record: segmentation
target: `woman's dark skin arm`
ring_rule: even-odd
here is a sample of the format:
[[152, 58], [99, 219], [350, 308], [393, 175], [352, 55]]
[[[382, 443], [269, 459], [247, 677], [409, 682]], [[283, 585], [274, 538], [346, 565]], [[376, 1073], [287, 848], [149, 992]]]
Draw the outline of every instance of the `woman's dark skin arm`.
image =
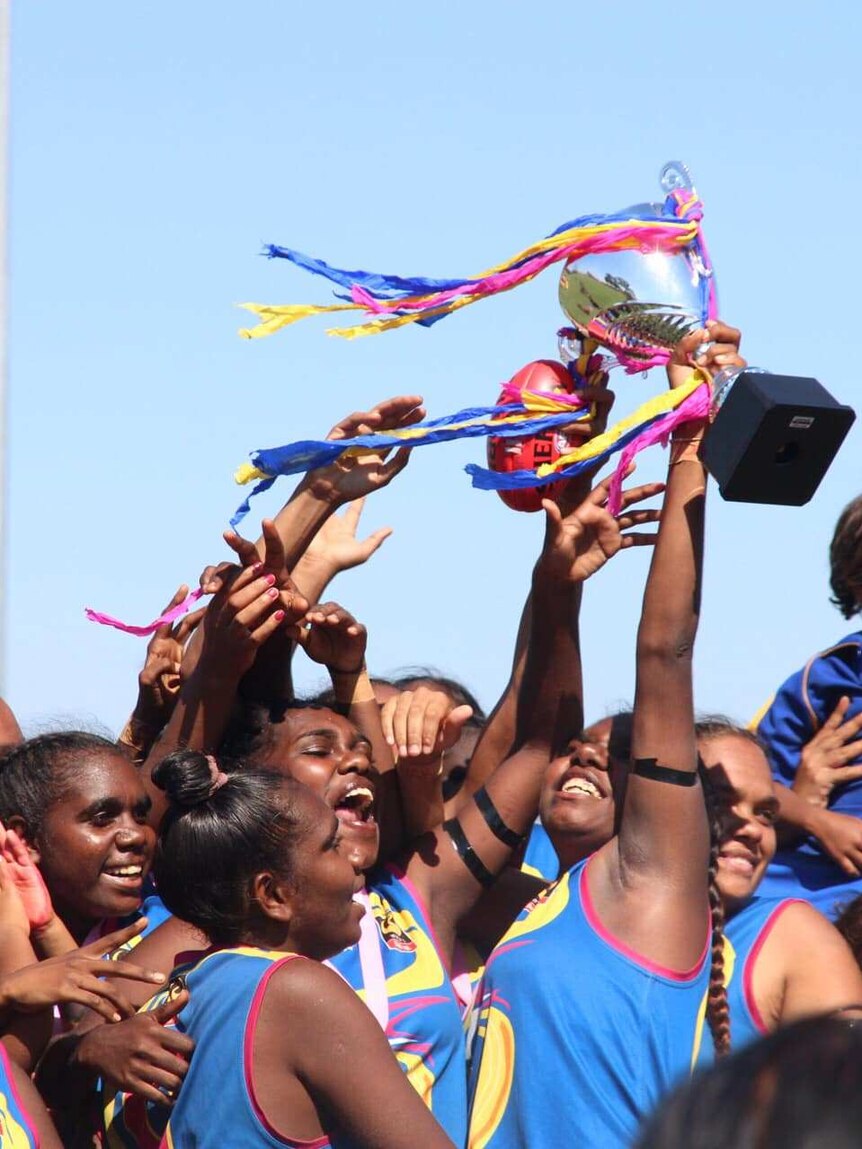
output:
[[[181, 672], [186, 643], [202, 619], [206, 606], [187, 614], [173, 625], [166, 623], [156, 630], [147, 645], [144, 665], [138, 677], [139, 690], [135, 707], [118, 739], [118, 747], [137, 765], [143, 762], [169, 720], [182, 685]], [[188, 586], [182, 585], [167, 605], [166, 611], [183, 601], [188, 593]]]
[[309, 1140], [321, 1134], [321, 1117], [328, 1128], [343, 1132], [361, 1149], [453, 1149], [452, 1144], [401, 1070], [379, 1025], [349, 986], [335, 973], [314, 961], [290, 961], [273, 976], [265, 994], [255, 1037], [253, 1079], [257, 1100], [271, 1125], [294, 1140]]
[[[466, 777], [458, 793], [447, 805], [446, 816], [453, 817], [484, 784], [497, 768], [512, 751], [515, 744], [518, 709], [518, 699], [525, 668], [532, 623], [532, 590], [524, 603], [518, 626], [509, 681], [483, 729], [470, 761]], [[567, 481], [558, 498], [558, 506], [564, 518], [573, 512], [588, 495], [595, 475], [594, 469]], [[594, 417], [588, 425], [591, 437], [604, 432], [615, 395], [603, 387], [590, 389], [594, 405]]]
[[[291, 573], [301, 562], [321, 530], [338, 509], [385, 487], [409, 462], [409, 449], [349, 456], [307, 474], [274, 519], [274, 528], [283, 550], [283, 567]], [[244, 698], [269, 704], [293, 697], [291, 664], [295, 644], [287, 633], [278, 632], [262, 649], [239, 688]], [[382, 402], [368, 412], [357, 412], [340, 421], [327, 435], [330, 440], [346, 439], [356, 435], [405, 428], [421, 420], [425, 413], [420, 396], [400, 396]], [[326, 582], [320, 585], [320, 573], [331, 569], [326, 560], [315, 578], [313, 553], [304, 565], [309, 587], [299, 587], [303, 595], [312, 594], [309, 603], [318, 601]], [[259, 558], [266, 560], [266, 538], [263, 534], [255, 545]]]
[[239, 682], [254, 660], [257, 650], [274, 633], [305, 611], [308, 603], [277, 586], [275, 575], [264, 572], [261, 564], [240, 570], [234, 569], [222, 579], [219, 589], [206, 611], [200, 628], [201, 644], [193, 670], [183, 685], [171, 718], [143, 764], [142, 778], [152, 800], [151, 817], [153, 825], [158, 826], [165, 809], [165, 795], [151, 783], [152, 768], [166, 755], [181, 746], [213, 752], [221, 740], [234, 703]]
[[[678, 971], [693, 969], [703, 951], [708, 926], [707, 889], [709, 834], [701, 783], [685, 787], [630, 774], [618, 836], [597, 852], [588, 874], [589, 888], [601, 921], [614, 936], [647, 958]], [[632, 739], [632, 760], [652, 759], [662, 766], [693, 775], [697, 769], [692, 680], [692, 658], [700, 607], [706, 473], [695, 452], [703, 425], [687, 424], [675, 433], [661, 523], [647, 583], [637, 641], [636, 687]], [[697, 332], [682, 341], [669, 372], [672, 386], [681, 384], [691, 373], [686, 360], [704, 340], [715, 340], [704, 360], [705, 367], [745, 366], [738, 354], [739, 332], [715, 323], [705, 332]]]
[[[534, 613], [525, 673], [520, 693], [516, 751], [493, 773], [485, 788], [505, 825], [518, 834], [526, 834], [535, 818], [544, 775], [554, 748], [579, 731], [583, 720], [579, 643], [577, 626], [582, 582], [598, 571], [611, 556], [624, 547], [652, 541], [652, 535], [621, 535], [621, 530], [655, 520], [657, 512], [624, 510], [618, 521], [606, 511], [607, 483], [600, 484], [575, 511], [564, 519], [555, 505], [547, 502], [548, 528], [545, 546], [533, 576]], [[426, 898], [437, 935], [449, 953], [459, 923], [477, 901], [483, 889], [453, 847], [447, 831], [441, 827], [418, 844], [408, 863], [408, 874]], [[511, 847], [494, 835], [472, 798], [456, 816], [465, 836], [490, 874], [498, 874], [511, 856]], [[649, 484], [626, 493], [623, 507], [661, 491], [661, 484]]]

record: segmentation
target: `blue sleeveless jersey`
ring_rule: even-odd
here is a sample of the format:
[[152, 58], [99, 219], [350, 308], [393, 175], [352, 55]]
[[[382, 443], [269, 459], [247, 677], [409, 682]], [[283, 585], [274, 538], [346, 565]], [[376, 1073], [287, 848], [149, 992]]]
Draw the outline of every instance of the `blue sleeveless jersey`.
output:
[[[400, 1065], [441, 1126], [456, 1145], [463, 1145], [466, 1137], [467, 1109], [465, 1040], [459, 1003], [428, 917], [417, 891], [401, 871], [391, 866], [374, 874], [368, 886], [371, 908], [377, 925], [388, 1003], [386, 1035]], [[367, 996], [360, 959], [360, 948], [358, 943], [328, 961], [365, 1001]]]
[[[816, 655], [781, 686], [758, 723], [757, 731], [765, 743], [775, 779], [790, 787], [795, 777], [802, 748], [824, 724], [842, 696], [850, 697], [848, 719], [862, 710], [862, 631], [847, 636], [834, 646]], [[841, 906], [862, 893], [862, 878], [851, 879], [822, 849], [816, 840], [808, 837], [794, 848], [779, 850], [760, 887], [763, 896], [779, 898], [799, 898], [809, 901], [830, 918], [837, 916]], [[862, 779], [835, 788], [830, 797], [829, 808], [836, 812], [862, 818]]]
[[38, 1149], [40, 1141], [35, 1126], [20, 1099], [16, 1085], [13, 1080], [8, 1055], [0, 1042], [0, 1149]]
[[[754, 969], [758, 957], [775, 923], [787, 907], [797, 903], [799, 899], [781, 899], [754, 897], [729, 919], [724, 929], [724, 967], [731, 1026], [731, 1047], [734, 1051], [765, 1035], [769, 1031], [757, 1007], [752, 988]], [[695, 1062], [698, 1067], [709, 1065], [714, 1061], [714, 1048], [706, 1019], [706, 999], [704, 998], [698, 1020], [695, 1042]]]
[[577, 864], [527, 906], [492, 953], [477, 1006], [474, 1050], [471, 1067], [469, 1149], [555, 1149], [567, 1143], [582, 1149], [611, 1149], [630, 1145], [641, 1119], [691, 1066], [693, 1037], [699, 1007], [709, 979], [705, 951], [695, 970], [680, 975], [642, 959], [608, 934], [594, 912], [585, 879], [589, 859]]
[[521, 867], [524, 872], [549, 882], [554, 881], [559, 876], [560, 862], [546, 830], [538, 818], [533, 826], [528, 839]]
[[[297, 1141], [282, 1137], [269, 1124], [256, 1099], [251, 1071], [255, 1027], [269, 978], [288, 961], [305, 960], [296, 955], [250, 947], [216, 950], [190, 966], [177, 968], [175, 977], [182, 975], [191, 997], [176, 1019], [176, 1029], [191, 1036], [197, 1044], [186, 1076], [173, 1109], [154, 1105], [133, 1094], [119, 1094], [111, 1098], [104, 1112], [106, 1145], [113, 1149], [189, 1149], [192, 1145], [198, 1149], [259, 1149], [266, 1146], [295, 1149], [347, 1149], [355, 1143], [335, 1134], [310, 1141]], [[166, 999], [166, 992], [155, 996], [144, 1008], [149, 1011]]]

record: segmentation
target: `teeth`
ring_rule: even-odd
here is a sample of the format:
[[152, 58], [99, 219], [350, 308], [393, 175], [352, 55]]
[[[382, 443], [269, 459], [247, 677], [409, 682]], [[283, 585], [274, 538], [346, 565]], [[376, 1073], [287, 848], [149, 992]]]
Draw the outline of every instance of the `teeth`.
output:
[[370, 806], [373, 800], [373, 792], [369, 789], [365, 787], [357, 787], [344, 794], [338, 805], [341, 806], [348, 806], [352, 808]]
[[582, 793], [595, 798], [601, 798], [601, 794], [595, 785], [585, 778], [574, 778], [567, 781], [561, 788], [563, 793], [570, 793], [575, 792]]
[[112, 876], [132, 876], [136, 877], [142, 874], [142, 866], [126, 866], [124, 867], [117, 867], [109, 869], [105, 872]]

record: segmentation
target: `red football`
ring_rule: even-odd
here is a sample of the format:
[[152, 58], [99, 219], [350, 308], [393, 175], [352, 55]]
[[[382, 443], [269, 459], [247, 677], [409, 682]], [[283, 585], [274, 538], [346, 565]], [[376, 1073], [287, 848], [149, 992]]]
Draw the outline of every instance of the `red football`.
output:
[[[504, 473], [522, 470], [535, 470], [542, 464], [553, 462], [572, 449], [573, 445], [565, 434], [555, 429], [550, 429], [540, 434], [527, 438], [490, 436], [487, 441], [488, 466], [494, 471]], [[537, 392], [572, 393], [573, 381], [566, 367], [560, 361], [536, 360], [522, 367], [509, 382], [517, 387]], [[540, 487], [497, 491], [505, 504], [515, 510], [531, 513], [540, 510], [542, 498], [554, 498], [566, 480], [559, 480]], [[517, 402], [504, 391], [497, 400], [498, 405]]]

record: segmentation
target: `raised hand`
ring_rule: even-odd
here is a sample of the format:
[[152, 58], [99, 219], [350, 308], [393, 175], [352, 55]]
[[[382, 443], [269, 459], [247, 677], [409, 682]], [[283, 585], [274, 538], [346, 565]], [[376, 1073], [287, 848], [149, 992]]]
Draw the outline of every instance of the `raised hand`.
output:
[[862, 755], [862, 710], [849, 720], [845, 718], [851, 702], [848, 696], [843, 696], [821, 728], [803, 748], [792, 788], [799, 796], [811, 804], [826, 808], [831, 791], [838, 785], [862, 778], [862, 764], [848, 765]]
[[366, 628], [337, 603], [327, 603], [311, 608], [293, 629], [291, 633], [310, 659], [325, 666], [331, 671], [343, 674], [358, 673], [364, 667], [367, 636]]
[[167, 977], [162, 973], [147, 970], [128, 962], [108, 964], [103, 958], [143, 931], [147, 919], [140, 919], [134, 924], [78, 949], [25, 967], [0, 978], [0, 1014], [10, 1010], [23, 1013], [31, 1013], [60, 1004], [77, 1004], [91, 1009], [109, 1021], [115, 1022], [135, 1011], [105, 978], [123, 978], [162, 985]]
[[459, 740], [464, 724], [472, 717], [473, 711], [469, 705], [454, 706], [448, 694], [420, 685], [414, 690], [404, 691], [388, 699], [381, 710], [381, 722], [386, 742], [397, 751], [399, 762], [409, 761], [411, 765], [431, 761], [435, 762]]
[[88, 1031], [81, 1040], [75, 1054], [76, 1062], [115, 1083], [119, 1089], [137, 1094], [150, 1101], [169, 1106], [173, 1104], [188, 1070], [188, 1064], [194, 1049], [194, 1041], [169, 1024], [189, 1001], [188, 991], [183, 989], [152, 1010], [138, 1013], [115, 1024], [98, 1026]]
[[674, 389], [686, 383], [691, 376], [693, 366], [700, 367], [712, 377], [725, 368], [745, 368], [748, 362], [739, 355], [741, 335], [739, 330], [717, 321], [707, 321], [705, 328], [692, 332], [680, 341], [667, 368], [670, 387]]
[[[134, 714], [139, 721], [162, 725], [167, 721], [180, 690], [181, 682], [181, 669], [186, 642], [201, 621], [206, 607], [202, 607], [185, 615], [175, 624], [166, 623], [155, 631], [147, 646], [145, 662], [139, 676], [139, 695]], [[165, 612], [182, 601], [188, 594], [188, 587], [182, 584], [165, 608]]]
[[278, 584], [277, 575], [263, 572], [263, 563], [258, 562], [251, 566], [220, 575], [221, 586], [206, 610], [202, 624], [203, 644], [200, 661], [211, 665], [217, 673], [230, 666], [231, 673], [240, 677], [250, 668], [261, 645], [289, 620]]
[[665, 489], [663, 483], [648, 483], [623, 491], [621, 514], [615, 518], [606, 509], [610, 479], [605, 479], [589, 493], [581, 504], [564, 517], [558, 506], [550, 500], [542, 500], [546, 516], [546, 535], [545, 546], [537, 564], [537, 573], [543, 578], [556, 583], [573, 583], [585, 581], [603, 567], [605, 563], [622, 549], [653, 544], [656, 535], [636, 531], [631, 528], [659, 521], [660, 510], [629, 510], [634, 504], [657, 495]]
[[[334, 463], [309, 473], [305, 482], [316, 495], [342, 503], [353, 501], [385, 486], [406, 466], [409, 458], [409, 447], [405, 446], [394, 451], [374, 452], [343, 456]], [[358, 435], [406, 428], [422, 420], [426, 414], [421, 396], [407, 395], [385, 400], [367, 412], [356, 412], [348, 416], [333, 427], [326, 438], [332, 440], [346, 439]]]
[[307, 548], [295, 571], [297, 580], [301, 586], [306, 586], [304, 579], [309, 578], [316, 584], [326, 585], [336, 574], [365, 563], [392, 533], [392, 527], [383, 527], [373, 532], [365, 539], [356, 538], [365, 499], [359, 498], [348, 504], [343, 514], [330, 517], [322, 526]]
[[6, 830], [0, 822], [0, 888], [5, 890], [8, 884], [13, 886], [27, 921], [28, 930], [31, 934], [41, 932], [53, 922], [55, 915], [51, 899], [40, 872], [23, 842], [13, 830]]
[[[237, 556], [242, 569], [254, 568], [264, 577], [273, 577], [272, 585], [277, 588], [281, 606], [291, 621], [301, 617], [308, 608], [309, 603], [299, 591], [286, 567], [284, 546], [274, 521], [265, 518], [262, 522], [262, 535], [264, 547], [264, 554], [262, 560], [255, 544], [233, 531], [226, 531], [223, 537]], [[236, 564], [223, 564], [218, 568], [207, 568], [202, 577], [202, 584], [207, 589], [219, 590], [225, 579], [236, 575]], [[208, 571], [212, 572], [206, 586], [203, 581]]]

